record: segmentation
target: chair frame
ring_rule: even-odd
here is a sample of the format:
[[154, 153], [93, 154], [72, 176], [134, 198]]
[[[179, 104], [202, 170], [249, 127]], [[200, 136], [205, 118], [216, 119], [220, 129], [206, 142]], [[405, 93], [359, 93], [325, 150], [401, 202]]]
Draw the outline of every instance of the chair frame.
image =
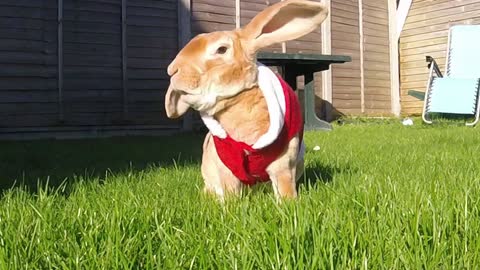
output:
[[[426, 55], [426, 62], [428, 62], [429, 73], [429, 77], [427, 82], [423, 109], [422, 114], [422, 118], [425, 123], [432, 124], [432, 120], [428, 117], [427, 106], [429, 100], [430, 94], [430, 90], [432, 86], [433, 80], [434, 78], [442, 78], [444, 77], [440, 70], [439, 66], [435, 60], [432, 56]], [[479, 122], [480, 118], [480, 88], [477, 94], [477, 96], [475, 117], [474, 121], [465, 123], [468, 126], [475, 126]], [[448, 69], [448, 63], [450, 60], [450, 45], [452, 29], [450, 27], [448, 34], [447, 48], [446, 61], [447, 61], [446, 65], [447, 69], [446, 71], [447, 77], [450, 72]], [[435, 77], [433, 75], [435, 72]]]

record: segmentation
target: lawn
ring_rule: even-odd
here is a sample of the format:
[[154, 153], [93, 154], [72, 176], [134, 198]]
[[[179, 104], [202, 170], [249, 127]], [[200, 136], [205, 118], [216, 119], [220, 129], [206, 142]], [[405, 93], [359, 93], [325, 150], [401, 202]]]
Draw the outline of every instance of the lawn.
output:
[[[147, 138], [122, 138], [56, 141], [0, 142], [0, 180], [3, 192], [0, 199], [0, 269], [299, 269], [437, 269], [476, 268], [480, 263], [480, 129], [451, 124], [424, 126], [417, 119], [414, 126], [403, 126], [397, 121], [337, 125], [332, 132], [307, 132], [306, 177], [299, 185], [299, 200], [277, 204], [269, 185], [261, 185], [249, 190], [242, 198], [228, 200], [223, 207], [213, 199], [201, 195], [202, 181], [199, 169], [202, 137], [193, 135]], [[312, 151], [318, 145], [320, 150]]]

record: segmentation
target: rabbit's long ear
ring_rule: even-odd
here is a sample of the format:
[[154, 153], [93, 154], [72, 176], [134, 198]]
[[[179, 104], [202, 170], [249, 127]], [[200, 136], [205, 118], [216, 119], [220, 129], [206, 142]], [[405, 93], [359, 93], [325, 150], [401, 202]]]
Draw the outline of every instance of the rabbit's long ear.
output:
[[242, 30], [244, 35], [249, 42], [249, 47], [255, 52], [260, 49], [274, 44], [299, 38], [309, 33], [318, 28], [328, 15], [327, 7], [319, 2], [300, 0], [287, 0], [275, 4], [265, 9], [254, 17]]
[[176, 91], [171, 87], [173, 86], [169, 86], [165, 98], [165, 106], [167, 117], [172, 118], [177, 118], [183, 115], [190, 107], [186, 102], [182, 100], [181, 95], [181, 94]]

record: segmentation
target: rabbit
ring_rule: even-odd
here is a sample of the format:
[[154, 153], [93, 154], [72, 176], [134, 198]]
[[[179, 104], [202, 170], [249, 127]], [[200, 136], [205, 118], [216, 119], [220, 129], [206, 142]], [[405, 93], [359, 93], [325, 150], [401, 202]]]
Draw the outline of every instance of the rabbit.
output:
[[209, 131], [205, 137], [202, 149], [201, 172], [204, 183], [203, 191], [208, 194], [212, 194], [223, 201], [228, 194], [237, 195], [246, 187], [261, 182], [271, 181], [275, 197], [279, 201], [298, 198], [296, 183], [303, 174], [304, 164], [303, 117], [297, 96], [282, 78], [256, 60], [256, 54], [259, 50], [274, 44], [296, 39], [305, 35], [318, 28], [328, 15], [328, 10], [322, 3], [304, 0], [285, 0], [269, 6], [259, 13], [244, 27], [228, 31], [218, 31], [200, 34], [191, 39], [179, 52], [167, 68], [170, 81], [165, 97], [165, 109], [168, 118], [175, 119], [185, 114], [190, 108], [199, 112], [201, 118]]

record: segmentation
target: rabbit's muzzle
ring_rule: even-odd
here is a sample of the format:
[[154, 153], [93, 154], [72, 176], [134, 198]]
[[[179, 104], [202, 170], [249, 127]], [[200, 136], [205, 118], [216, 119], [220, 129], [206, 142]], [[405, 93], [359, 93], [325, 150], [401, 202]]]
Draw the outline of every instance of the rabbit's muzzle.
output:
[[196, 93], [195, 88], [196, 90], [199, 86], [200, 82], [200, 76], [199, 76], [195, 74], [185, 74], [177, 73], [172, 77], [170, 82], [172, 86], [175, 90], [184, 92], [188, 94], [198, 94], [200, 93]]

